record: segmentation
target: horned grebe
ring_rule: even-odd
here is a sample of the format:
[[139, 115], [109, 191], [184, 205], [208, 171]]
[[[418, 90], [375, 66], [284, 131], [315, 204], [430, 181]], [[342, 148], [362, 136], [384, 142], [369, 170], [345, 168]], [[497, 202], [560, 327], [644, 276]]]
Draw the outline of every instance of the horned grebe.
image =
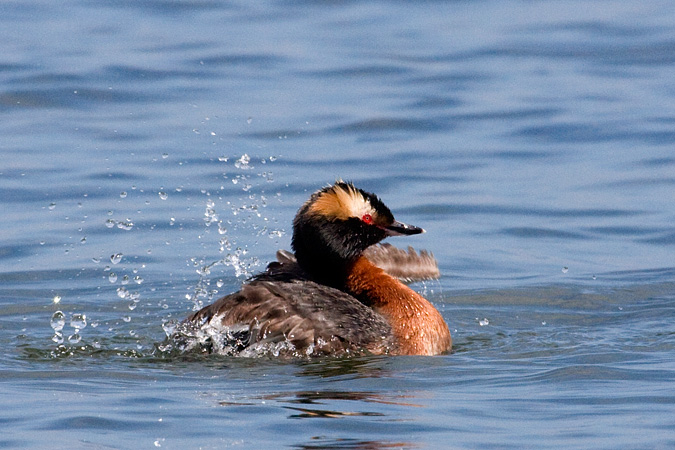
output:
[[423, 297], [373, 263], [366, 255], [376, 261], [377, 253], [372, 246], [389, 236], [420, 234], [423, 229], [396, 221], [391, 212], [378, 197], [339, 180], [333, 185], [315, 192], [299, 210], [293, 222], [292, 247], [296, 256], [285, 253], [278, 254], [279, 261], [271, 263], [264, 272], [247, 281], [240, 291], [226, 296], [190, 316], [178, 328], [172, 339], [184, 350], [197, 348], [202, 351], [230, 354], [271, 352], [275, 354], [304, 355], [339, 355], [347, 353], [362, 353], [406, 355], [435, 355], [451, 350], [452, 341], [448, 327], [439, 312]]

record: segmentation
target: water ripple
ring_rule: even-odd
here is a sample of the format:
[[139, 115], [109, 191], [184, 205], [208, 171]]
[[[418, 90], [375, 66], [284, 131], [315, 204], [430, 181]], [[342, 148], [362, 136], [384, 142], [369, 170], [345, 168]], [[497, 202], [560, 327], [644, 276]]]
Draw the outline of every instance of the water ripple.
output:
[[671, 143], [675, 140], [675, 131], [667, 130], [622, 131], [616, 124], [607, 124], [563, 123], [563, 124], [529, 126], [524, 127], [513, 133], [514, 136], [530, 137], [540, 139], [548, 140], [553, 142], [574, 143], [586, 143], [616, 141], [637, 141], [663, 145]]
[[42, 425], [40, 429], [53, 431], [66, 429], [77, 430], [105, 430], [109, 432], [118, 432], [132, 430], [143, 430], [155, 428], [157, 423], [149, 421], [140, 421], [137, 419], [129, 419], [125, 420], [108, 418], [99, 416], [79, 415], [51, 421], [52, 422]]
[[626, 217], [637, 216], [646, 214], [646, 211], [617, 209], [565, 209], [529, 208], [515, 205], [511, 206], [474, 204], [423, 204], [404, 208], [398, 210], [407, 214], [434, 215], [455, 215], [464, 214], [507, 215], [563, 218], [617, 217]]
[[382, 117], [358, 121], [327, 129], [332, 133], [356, 133], [360, 134], [365, 133], [382, 133], [394, 131], [402, 132], [411, 131], [417, 132], [442, 131], [446, 131], [452, 128], [451, 124], [431, 119], [391, 118], [393, 117]]
[[597, 64], [617, 66], [654, 66], [669, 65], [675, 62], [675, 41], [671, 40], [658, 41], [645, 44], [634, 44], [630, 43], [620, 44], [613, 43], [609, 44], [597, 43], [580, 46], [575, 43], [550, 43], [544, 46], [528, 43], [521, 43], [508, 46], [489, 49], [479, 52], [480, 56], [485, 58], [500, 57], [521, 57], [534, 58], [573, 59], [590, 60]]
[[0, 94], [0, 110], [9, 110], [31, 108], [87, 109], [101, 103], [132, 103], [140, 101], [156, 101], [160, 98], [148, 93], [142, 93], [135, 91], [115, 90], [99, 88], [75, 88], [59, 88], [11, 91]]
[[240, 66], [262, 69], [263, 68], [268, 69], [274, 65], [280, 64], [285, 62], [285, 58], [272, 54], [263, 54], [247, 53], [237, 54], [226, 53], [222, 54], [201, 57], [192, 61], [192, 64], [202, 64], [207, 67], [211, 66], [235, 69]]
[[522, 238], [530, 238], [539, 239], [543, 238], [554, 239], [586, 239], [590, 238], [582, 234], [559, 230], [545, 228], [527, 227], [516, 227], [512, 228], [506, 228], [499, 231], [504, 234]]

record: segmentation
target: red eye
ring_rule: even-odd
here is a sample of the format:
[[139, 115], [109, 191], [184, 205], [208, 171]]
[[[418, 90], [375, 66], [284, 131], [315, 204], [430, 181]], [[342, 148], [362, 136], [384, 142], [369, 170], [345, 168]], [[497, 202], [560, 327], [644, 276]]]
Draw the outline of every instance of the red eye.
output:
[[366, 213], [362, 217], [362, 221], [367, 224], [371, 224], [373, 223], [373, 219], [371, 215]]

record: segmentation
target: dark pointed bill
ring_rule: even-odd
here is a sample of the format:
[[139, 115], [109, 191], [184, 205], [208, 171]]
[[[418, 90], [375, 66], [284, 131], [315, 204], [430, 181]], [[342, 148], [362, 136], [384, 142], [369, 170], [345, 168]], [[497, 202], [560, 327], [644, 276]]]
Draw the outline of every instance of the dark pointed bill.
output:
[[402, 223], [395, 220], [391, 225], [384, 227], [385, 230], [388, 236], [398, 236], [419, 234], [425, 232], [425, 230], [419, 227]]

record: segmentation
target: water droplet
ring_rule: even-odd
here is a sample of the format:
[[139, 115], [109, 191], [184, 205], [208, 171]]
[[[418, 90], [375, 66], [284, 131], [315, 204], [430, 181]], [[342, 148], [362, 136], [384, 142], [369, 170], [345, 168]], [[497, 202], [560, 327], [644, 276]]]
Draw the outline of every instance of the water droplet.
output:
[[489, 320], [486, 318], [478, 320], [479, 325], [481, 326], [485, 326], [489, 325]]
[[137, 303], [134, 301], [133, 301], [128, 304], [128, 308], [131, 312], [132, 311], [137, 308]]
[[127, 298], [129, 295], [129, 293], [127, 289], [123, 287], [120, 287], [116, 289], [118, 297], [119, 297], [123, 299]]
[[58, 344], [62, 344], [64, 341], [64, 339], [62, 333], [57, 331], [53, 337], [52, 336], [52, 341]]
[[55, 332], [59, 332], [64, 328], [65, 324], [65, 316], [63, 312], [61, 311], [56, 311], [52, 316], [50, 322], [50, 324], [52, 328]]
[[122, 317], [122, 319], [124, 322], [129, 323], [131, 321], [131, 317], [129, 316], [126, 316]]
[[139, 277], [138, 275], [134, 277], [134, 282], [139, 285], [143, 283], [144, 279], [140, 276]]
[[167, 337], [170, 337], [175, 331], [177, 327], [178, 323], [176, 320], [172, 319], [162, 323], [162, 327]]
[[76, 344], [80, 342], [81, 340], [81, 336], [80, 334], [76, 332], [68, 337], [68, 342], [71, 344]]
[[86, 237], [87, 236], [83, 237], [80, 239], [80, 243], [83, 244], [87, 243], [86, 242]]
[[250, 160], [250, 159], [249, 155], [245, 154], [243, 154], [235, 163], [235, 167], [239, 169], [244, 169], [244, 170], [252, 168], [249, 166]]
[[161, 200], [166, 200], [168, 198], [168, 194], [164, 191], [159, 191], [158, 195]]
[[87, 325], [86, 315], [84, 314], [77, 313], [72, 315], [70, 322], [70, 326], [76, 330], [76, 332], [85, 328]]
[[130, 280], [128, 275], [124, 275], [122, 278], [121, 283], [122, 285], [126, 285], [128, 284]]
[[223, 280], [219, 279], [218, 281], [217, 279], [216, 286], [219, 288], [221, 288], [224, 284]]
[[113, 265], [114, 264], [118, 264], [121, 260], [124, 254], [118, 253], [116, 254], [111, 255], [110, 259]]
[[163, 153], [162, 156], [163, 159], [169, 158], [167, 157], [169, 156], [168, 153]]
[[597, 278], [596, 275], [593, 275], [592, 278], [594, 280], [598, 279]]
[[105, 225], [108, 228], [112, 228], [114, 227], [116, 223], [115, 220], [109, 218], [109, 219], [106, 220]]
[[117, 222], [117, 228], [127, 231], [132, 229], [134, 225], [135, 224], [128, 219], [125, 221], [121, 221]]
[[50, 210], [54, 210], [56, 206], [56, 203], [53, 203], [53, 202], [49, 204], [48, 209]]
[[567, 266], [566, 266], [562, 268], [562, 273], [568, 273], [568, 269], [569, 270]]
[[128, 194], [127, 193], [126, 191], [122, 191], [120, 194], [120, 198], [126, 198]]
[[56, 304], [60, 303], [60, 302], [62, 298], [61, 296], [57, 295], [55, 295], [52, 300], [54, 304]]
[[271, 230], [268, 235], [271, 239], [278, 238], [282, 237], [285, 233], [283, 230]]
[[112, 272], [110, 272], [108, 278], [110, 283], [115, 283], [117, 281], [117, 277], [116, 273]]

